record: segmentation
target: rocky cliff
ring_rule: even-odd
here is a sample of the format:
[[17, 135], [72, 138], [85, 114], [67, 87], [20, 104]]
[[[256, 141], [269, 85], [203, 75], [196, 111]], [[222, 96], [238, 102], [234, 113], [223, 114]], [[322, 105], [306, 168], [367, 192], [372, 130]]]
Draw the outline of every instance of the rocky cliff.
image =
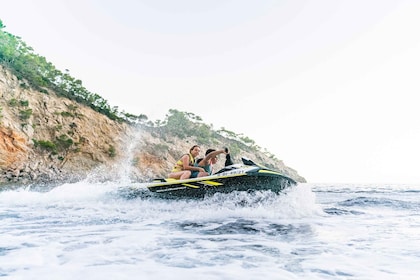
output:
[[[125, 179], [146, 181], [154, 177], [166, 176], [175, 161], [194, 144], [199, 144], [195, 138], [181, 139], [175, 137], [158, 137], [157, 128], [129, 124], [112, 120], [86, 106], [58, 95], [47, 89], [42, 92], [34, 90], [24, 81], [19, 80], [6, 69], [0, 65], [0, 184], [16, 184], [45, 183], [80, 180], [89, 176], [99, 180], [112, 180]], [[300, 182], [306, 181], [296, 171], [263, 153], [251, 152], [245, 149], [235, 158], [244, 155], [277, 169]], [[227, 143], [220, 138], [212, 147], [223, 147]], [[203, 150], [211, 147], [202, 146]]]

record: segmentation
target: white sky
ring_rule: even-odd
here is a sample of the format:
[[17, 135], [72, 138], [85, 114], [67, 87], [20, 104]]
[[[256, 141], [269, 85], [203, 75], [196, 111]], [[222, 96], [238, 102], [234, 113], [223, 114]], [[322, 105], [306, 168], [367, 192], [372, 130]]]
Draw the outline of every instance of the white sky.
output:
[[205, 1], [191, 0], [95, 0], [15, 0], [11, 1], [1, 0], [0, 17], [9, 32], [20, 37], [39, 54], [62, 70], [69, 69], [72, 76], [82, 80], [85, 87], [107, 99], [110, 105], [133, 114], [145, 114], [152, 120], [163, 119], [170, 108], [194, 113], [216, 128], [224, 127], [229, 130], [246, 135], [271, 152], [312, 183], [420, 183], [420, 107], [417, 100], [420, 87], [420, 0], [320, 0], [316, 1], [218, 0]]

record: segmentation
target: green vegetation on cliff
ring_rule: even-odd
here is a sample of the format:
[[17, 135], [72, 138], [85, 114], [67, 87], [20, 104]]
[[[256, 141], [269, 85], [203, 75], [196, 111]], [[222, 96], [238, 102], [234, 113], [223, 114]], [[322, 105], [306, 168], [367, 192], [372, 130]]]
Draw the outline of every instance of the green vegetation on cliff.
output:
[[119, 112], [117, 107], [111, 107], [106, 100], [97, 94], [89, 91], [82, 85], [82, 81], [71, 76], [68, 71], [63, 73], [43, 57], [35, 53], [32, 47], [29, 46], [19, 37], [4, 31], [5, 26], [0, 18], [0, 64], [10, 70], [19, 80], [29, 83], [29, 86], [46, 94], [48, 94], [47, 88], [62, 96], [88, 106], [94, 110], [103, 114], [113, 120], [122, 121], [131, 121], [137, 119], [144, 119], [144, 115], [136, 116]]
[[[196, 137], [199, 143], [212, 145], [218, 139], [228, 140], [232, 151], [243, 149], [259, 151], [260, 147], [256, 146], [254, 141], [245, 136], [236, 134], [223, 128], [216, 132], [211, 125], [203, 123], [202, 118], [191, 113], [171, 109], [163, 121], [159, 120], [154, 122], [148, 121], [148, 117], [142, 113], [138, 116], [132, 114], [119, 112], [117, 107], [111, 107], [106, 100], [97, 94], [89, 91], [82, 85], [82, 81], [71, 76], [67, 70], [63, 73], [43, 57], [39, 55], [19, 37], [4, 31], [5, 27], [0, 19], [0, 64], [12, 72], [19, 79], [21, 87], [35, 89], [47, 95], [50, 91], [81, 104], [85, 105], [115, 121], [124, 122], [131, 124], [139, 124], [148, 129], [158, 137], [169, 141], [172, 136], [182, 139], [190, 137]], [[36, 145], [54, 154], [59, 150], [66, 150], [74, 144], [65, 139], [57, 137], [53, 139], [37, 139]], [[17, 106], [21, 107], [19, 118], [24, 121], [31, 117], [32, 111], [24, 100], [11, 99], [8, 106]], [[70, 112], [59, 112], [63, 117], [77, 117], [74, 109], [69, 108]], [[271, 153], [265, 152], [269, 157], [275, 158]], [[109, 151], [110, 156], [114, 155], [116, 151]]]

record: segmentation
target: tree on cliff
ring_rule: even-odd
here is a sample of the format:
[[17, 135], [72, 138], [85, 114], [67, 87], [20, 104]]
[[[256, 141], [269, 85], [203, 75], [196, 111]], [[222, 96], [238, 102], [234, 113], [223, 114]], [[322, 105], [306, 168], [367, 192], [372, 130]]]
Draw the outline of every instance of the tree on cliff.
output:
[[136, 117], [119, 112], [116, 107], [111, 107], [106, 100], [99, 95], [89, 91], [82, 85], [82, 81], [71, 76], [68, 70], [64, 72], [60, 71], [51, 63], [46, 60], [45, 57], [40, 56], [19, 37], [4, 31], [5, 26], [0, 18], [0, 64], [8, 69], [20, 80], [26, 80], [30, 86], [37, 90], [46, 94], [48, 93], [47, 89], [53, 90], [59, 95], [86, 105], [90, 107], [96, 111], [101, 113], [113, 120], [130, 122], [138, 120], [143, 120], [145, 116], [143, 115]]
[[[111, 107], [106, 100], [99, 95], [89, 91], [83, 86], [82, 81], [71, 76], [69, 70], [61, 71], [43, 57], [39, 55], [19, 37], [4, 31], [5, 26], [0, 18], [0, 64], [8, 69], [24, 84], [28, 83], [29, 86], [43, 93], [48, 94], [48, 89], [61, 96], [85, 105], [115, 121], [131, 123], [145, 123], [148, 119], [146, 115], [142, 114], [138, 116], [129, 113], [119, 112], [118, 107]], [[227, 134], [231, 140], [248, 149], [258, 150], [260, 148], [255, 145], [254, 141], [244, 136], [235, 134], [224, 129], [218, 131], [214, 131], [212, 126], [203, 123], [201, 117], [194, 115], [196, 114], [170, 109], [164, 121], [158, 120], [154, 123], [149, 120], [148, 125], [155, 128], [160, 137], [165, 137], [165, 135], [172, 135], [181, 138], [185, 138], [189, 136], [195, 136], [200, 143], [207, 144], [211, 144], [212, 140]]]

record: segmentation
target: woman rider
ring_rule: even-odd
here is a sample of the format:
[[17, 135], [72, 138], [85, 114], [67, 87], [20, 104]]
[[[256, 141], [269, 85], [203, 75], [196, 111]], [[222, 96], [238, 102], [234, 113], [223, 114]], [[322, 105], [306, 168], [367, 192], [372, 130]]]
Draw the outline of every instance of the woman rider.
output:
[[168, 177], [170, 178], [177, 179], [187, 179], [191, 177], [193, 178], [198, 176], [197, 175], [201, 172], [205, 172], [205, 171], [202, 167], [194, 166], [195, 159], [199, 154], [201, 150], [199, 146], [195, 145], [190, 149], [188, 154], [184, 154], [176, 163], [174, 167]]

